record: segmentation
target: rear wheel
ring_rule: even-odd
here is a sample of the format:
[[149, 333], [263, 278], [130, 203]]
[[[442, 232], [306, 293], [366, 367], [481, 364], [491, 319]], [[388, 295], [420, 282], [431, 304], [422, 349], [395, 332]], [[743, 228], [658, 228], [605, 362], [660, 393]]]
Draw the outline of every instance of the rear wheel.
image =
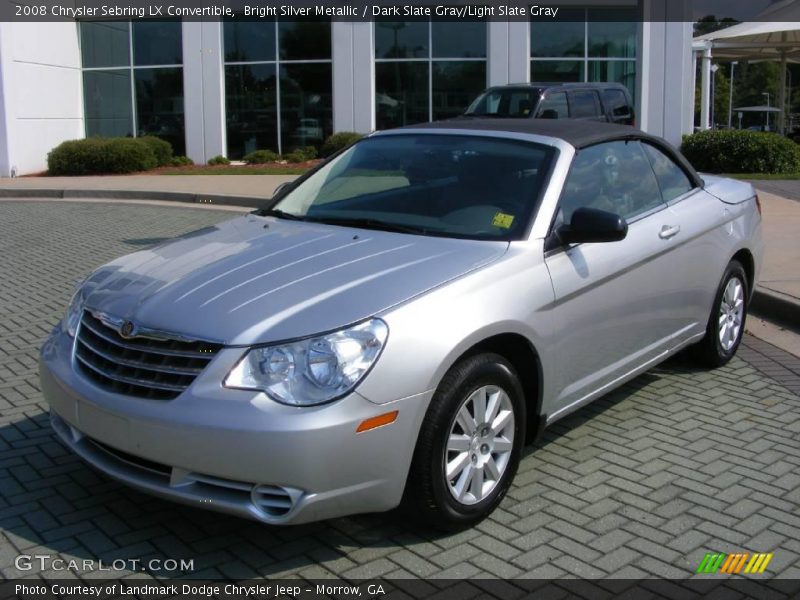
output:
[[419, 435], [404, 498], [406, 508], [436, 527], [449, 530], [464, 528], [477, 523], [493, 511], [505, 495], [517, 470], [524, 437], [525, 411], [522, 388], [512, 366], [501, 355], [483, 354], [466, 359], [452, 368], [443, 379], [432, 400]]
[[705, 365], [714, 368], [726, 364], [735, 354], [740, 344], [744, 331], [747, 312], [748, 285], [745, 270], [738, 261], [731, 261], [726, 269], [716, 295], [705, 336], [693, 349], [694, 356]]

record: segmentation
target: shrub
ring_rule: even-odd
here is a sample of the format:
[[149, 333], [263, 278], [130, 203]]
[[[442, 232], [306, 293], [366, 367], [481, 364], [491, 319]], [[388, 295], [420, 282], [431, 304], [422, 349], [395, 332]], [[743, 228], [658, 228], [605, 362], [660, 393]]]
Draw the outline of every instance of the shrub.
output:
[[111, 138], [107, 140], [105, 149], [106, 157], [106, 168], [105, 172], [115, 174], [149, 170], [157, 166], [157, 160], [150, 146], [139, 139], [127, 138]]
[[88, 139], [65, 141], [55, 148], [47, 156], [49, 175], [83, 175], [127, 173], [152, 169], [157, 163], [155, 155], [148, 144], [133, 138], [86, 138]]
[[348, 146], [363, 137], [363, 134], [355, 132], [338, 132], [328, 137], [323, 144], [321, 150], [321, 154], [323, 157], [327, 157]]
[[276, 162], [279, 158], [278, 154], [270, 150], [257, 150], [244, 156], [243, 161], [248, 164], [262, 164]]
[[171, 159], [170, 165], [175, 167], [184, 166], [189, 166], [194, 165], [194, 161], [186, 156], [180, 155], [181, 156], [176, 156]]
[[230, 165], [230, 160], [224, 156], [218, 155], [208, 160], [208, 165]]
[[301, 163], [309, 160], [305, 153], [299, 150], [297, 150], [287, 154], [283, 156], [283, 159], [290, 163]]
[[150, 148], [156, 159], [157, 166], [166, 166], [170, 164], [173, 156], [173, 149], [171, 144], [167, 141], [155, 136], [143, 136], [136, 139]]
[[318, 149], [314, 146], [306, 146], [300, 150], [307, 158], [307, 160], [311, 160], [316, 159], [318, 155]]
[[104, 149], [106, 140], [98, 138], [89, 138], [89, 139], [65, 141], [49, 152], [47, 158], [49, 175], [83, 175], [103, 173], [105, 168], [105, 156]]
[[682, 152], [697, 170], [715, 173], [790, 173], [800, 171], [800, 146], [788, 139], [773, 133], [738, 130], [708, 130], [685, 136], [681, 148]]

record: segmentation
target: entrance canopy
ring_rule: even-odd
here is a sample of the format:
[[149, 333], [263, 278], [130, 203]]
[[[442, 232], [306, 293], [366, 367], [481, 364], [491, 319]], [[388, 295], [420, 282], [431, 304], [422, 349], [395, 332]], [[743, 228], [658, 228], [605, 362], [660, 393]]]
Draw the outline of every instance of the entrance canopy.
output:
[[[800, 62], [800, 21], [755, 21], [742, 23], [714, 32], [694, 38], [693, 45], [695, 62], [699, 56], [702, 60], [701, 79], [701, 129], [709, 129], [711, 59], [727, 61], [756, 61], [773, 60], [782, 63], [777, 109], [781, 112], [778, 116], [778, 129], [783, 134], [785, 127], [787, 62]], [[800, 18], [800, 0], [784, 0], [761, 14], [759, 18]]]

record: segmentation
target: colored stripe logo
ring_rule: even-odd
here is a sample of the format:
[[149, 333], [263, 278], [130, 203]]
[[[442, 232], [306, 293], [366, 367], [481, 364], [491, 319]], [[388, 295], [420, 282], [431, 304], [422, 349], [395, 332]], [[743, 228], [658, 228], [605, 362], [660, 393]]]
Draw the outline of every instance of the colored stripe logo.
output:
[[759, 574], [764, 573], [773, 556], [773, 553], [755, 553], [751, 554], [746, 552], [733, 554], [717, 553], [706, 553], [703, 559], [697, 569], [696, 573], [709, 574], [721, 573], [724, 574]]

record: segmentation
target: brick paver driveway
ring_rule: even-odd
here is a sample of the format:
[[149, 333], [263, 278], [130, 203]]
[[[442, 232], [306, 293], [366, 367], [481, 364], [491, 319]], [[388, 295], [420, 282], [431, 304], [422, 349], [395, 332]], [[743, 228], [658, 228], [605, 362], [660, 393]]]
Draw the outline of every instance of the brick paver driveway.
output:
[[678, 358], [667, 363], [556, 425], [536, 448], [529, 449], [508, 497], [490, 519], [474, 529], [455, 535], [440, 535], [415, 528], [393, 515], [370, 515], [290, 528], [272, 528], [151, 498], [125, 488], [97, 474], [63, 449], [51, 433], [37, 378], [37, 350], [48, 331], [61, 318], [74, 281], [105, 261], [172, 236], [231, 217], [229, 213], [186, 208], [78, 203], [0, 202], [0, 573], [6, 577], [35, 574], [39, 568], [18, 572], [13, 559], [20, 554], [47, 554], [68, 559], [171, 558], [194, 558], [194, 577], [415, 577], [686, 577], [696, 569], [705, 552], [774, 552], [769, 574], [800, 578], [800, 398], [786, 387], [797, 389], [800, 373], [798, 362], [749, 336], [739, 358], [713, 373], [696, 370]]

